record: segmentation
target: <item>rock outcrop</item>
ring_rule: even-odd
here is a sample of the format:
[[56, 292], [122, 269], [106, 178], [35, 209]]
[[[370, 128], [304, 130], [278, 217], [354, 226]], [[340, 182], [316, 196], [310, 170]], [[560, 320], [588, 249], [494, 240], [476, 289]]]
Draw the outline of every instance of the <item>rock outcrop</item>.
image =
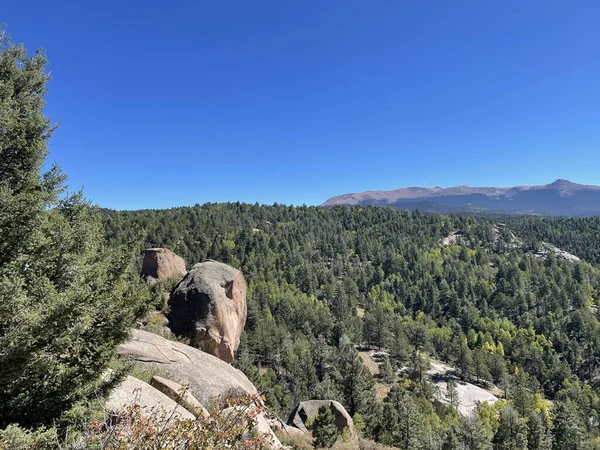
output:
[[334, 423], [341, 433], [346, 427], [352, 436], [355, 434], [354, 425], [352, 419], [346, 410], [339, 402], [331, 400], [312, 400], [308, 401], [300, 402], [293, 410], [288, 420], [288, 424], [299, 429], [308, 435], [310, 432], [305, 425], [308, 419], [314, 416], [318, 413], [318, 409], [322, 406], [328, 406], [333, 414], [334, 418]]
[[251, 381], [239, 370], [216, 357], [185, 344], [168, 340], [160, 336], [146, 331], [134, 329], [129, 340], [119, 346], [119, 354], [130, 358], [137, 366], [152, 370], [165, 377], [181, 385], [188, 387], [192, 395], [206, 407], [210, 406], [212, 397], [238, 392], [247, 395], [254, 395], [257, 391]]
[[186, 409], [197, 417], [199, 416], [208, 417], [209, 413], [199, 401], [190, 393], [189, 389], [171, 380], [157, 376], [153, 376], [150, 382], [151, 386], [163, 393]]
[[152, 282], [164, 280], [177, 276], [181, 278], [187, 273], [185, 261], [179, 256], [170, 250], [165, 248], [153, 248], [145, 250], [142, 268], [142, 276]]
[[[232, 394], [251, 395], [257, 394], [256, 388], [243, 372], [214, 356], [185, 344], [168, 340], [155, 334], [142, 330], [133, 329], [129, 341], [119, 346], [118, 353], [132, 360], [136, 366], [158, 372], [166, 382], [170, 382], [170, 390], [180, 391], [178, 386], [185, 386], [191, 395], [205, 407], [210, 408], [213, 398]], [[263, 425], [267, 420], [264, 416], [259, 418], [259, 430], [270, 433], [274, 448], [280, 448], [281, 444], [272, 431], [266, 429]], [[163, 387], [168, 384], [162, 381]], [[167, 397], [170, 402], [174, 401]]]
[[133, 404], [138, 404], [144, 410], [153, 410], [170, 414], [174, 412], [172, 416], [183, 419], [193, 419], [196, 417], [188, 411], [182, 406], [164, 394], [145, 382], [131, 376], [127, 376], [123, 382], [112, 391], [105, 405], [108, 411], [112, 412], [116, 412], [125, 408]]
[[170, 312], [168, 317], [171, 330], [177, 335], [188, 337], [192, 345], [229, 363], [233, 361], [234, 354], [239, 346], [241, 333], [244, 327], [247, 313], [246, 296], [246, 283], [241, 272], [225, 264], [210, 260], [206, 260], [195, 265], [179, 283], [174, 290], [169, 301]]

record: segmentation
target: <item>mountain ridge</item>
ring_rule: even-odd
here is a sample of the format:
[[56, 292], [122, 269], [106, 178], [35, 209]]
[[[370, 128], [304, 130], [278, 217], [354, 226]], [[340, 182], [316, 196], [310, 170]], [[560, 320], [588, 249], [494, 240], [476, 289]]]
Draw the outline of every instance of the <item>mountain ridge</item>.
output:
[[377, 190], [343, 194], [332, 197], [323, 203], [321, 207], [368, 205], [386, 206], [401, 209], [420, 209], [433, 212], [500, 212], [530, 214], [569, 216], [589, 216], [600, 215], [600, 186], [579, 184], [565, 179], [558, 179], [552, 183], [532, 186], [522, 185], [510, 187], [474, 187], [462, 185], [445, 188], [437, 187], [408, 187], [391, 190]]

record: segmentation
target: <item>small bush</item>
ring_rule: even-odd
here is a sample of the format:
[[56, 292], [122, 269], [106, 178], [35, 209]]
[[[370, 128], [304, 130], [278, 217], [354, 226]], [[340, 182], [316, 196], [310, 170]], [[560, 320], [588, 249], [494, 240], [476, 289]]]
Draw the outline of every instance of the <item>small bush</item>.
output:
[[[268, 434], [257, 434], [253, 430], [257, 422], [258, 415], [264, 413], [263, 399], [257, 395], [238, 398], [227, 398], [220, 402], [214, 402], [215, 406], [206, 417], [202, 415], [195, 419], [181, 419], [172, 411], [166, 411], [158, 408], [144, 409], [134, 403], [116, 414], [99, 419], [89, 418], [70, 428], [62, 430], [51, 429], [32, 432], [13, 425], [9, 426], [0, 432], [0, 450], [166, 450], [262, 450], [270, 447], [271, 439]], [[233, 408], [233, 414], [224, 415], [220, 414], [223, 404]]]
[[42, 429], [35, 431], [31, 431], [21, 428], [16, 425], [10, 425], [3, 430], [0, 430], [0, 450], [43, 450], [56, 448], [58, 443], [56, 431], [52, 429], [48, 430]]
[[145, 410], [138, 405], [131, 405], [107, 423], [94, 423], [91, 429], [96, 431], [89, 436], [88, 441], [91, 445], [99, 445], [108, 450], [125, 448], [135, 450], [214, 450], [226, 448], [234, 450], [260, 450], [270, 445], [270, 437], [266, 434], [257, 434], [252, 431], [257, 422], [257, 416], [265, 411], [262, 400], [259, 396], [248, 396], [239, 398], [227, 398], [224, 403], [234, 408], [236, 413], [222, 416], [218, 405], [213, 408], [208, 417], [200, 416], [194, 420], [177, 418], [174, 413], [157, 409]]

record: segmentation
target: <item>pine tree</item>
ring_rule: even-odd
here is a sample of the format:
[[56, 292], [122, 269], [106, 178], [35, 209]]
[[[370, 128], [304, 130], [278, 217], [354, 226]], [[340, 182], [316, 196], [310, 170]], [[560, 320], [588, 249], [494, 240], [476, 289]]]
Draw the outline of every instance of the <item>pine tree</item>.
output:
[[462, 450], [463, 447], [458, 438], [457, 433], [454, 426], [450, 426], [446, 434], [444, 441], [442, 445], [441, 450]]
[[320, 334], [315, 342], [313, 351], [314, 357], [316, 375], [320, 383], [325, 378], [329, 362], [330, 354], [330, 350], [326, 340], [322, 334]]
[[473, 364], [472, 353], [468, 346], [467, 339], [461, 334], [456, 336], [453, 342], [455, 363], [460, 372], [461, 377], [464, 379], [468, 378], [471, 369]]
[[380, 372], [386, 384], [390, 384], [394, 383], [396, 378], [396, 374], [394, 368], [391, 363], [389, 356], [385, 355], [383, 364], [380, 367]]
[[533, 411], [528, 418], [527, 429], [527, 434], [528, 450], [552, 450], [552, 442], [546, 421], [540, 415]]
[[386, 404], [393, 408], [396, 419], [396, 424], [392, 429], [392, 444], [403, 449], [416, 449], [420, 448], [420, 440], [424, 438], [425, 430], [423, 426], [423, 418], [412, 396], [405, 390], [396, 384], [392, 387], [385, 400]]
[[465, 450], [492, 450], [492, 438], [491, 433], [488, 429], [474, 414], [463, 419], [460, 424], [459, 432], [460, 440], [464, 446]]
[[343, 337], [340, 341], [340, 354], [338, 368], [341, 379], [340, 382], [340, 390], [344, 399], [343, 403], [351, 416], [357, 413], [365, 414], [370, 398], [374, 397], [373, 387], [374, 383], [372, 376], [364, 365], [359, 355], [347, 337]]
[[499, 450], [527, 450], [527, 430], [523, 421], [519, 416], [516, 410], [511, 405], [507, 405], [500, 413], [500, 423], [493, 440], [495, 448]]
[[454, 407], [454, 408], [458, 408], [459, 404], [460, 404], [460, 400], [457, 388], [457, 384], [456, 381], [451, 379], [447, 383], [446, 397], [450, 405]]
[[583, 444], [585, 433], [585, 428], [578, 414], [576, 406], [572, 401], [559, 401], [555, 403], [553, 419], [553, 435], [554, 439], [553, 446], [553, 450], [580, 450], [584, 448]]
[[405, 333], [405, 328], [404, 323], [401, 317], [396, 317], [393, 321], [393, 325], [390, 340], [390, 350], [393, 355], [397, 357], [400, 361], [407, 359], [410, 353], [410, 349], [409, 344], [407, 337]]
[[529, 382], [529, 377], [523, 369], [517, 368], [515, 374], [511, 377], [509, 389], [509, 397], [518, 412], [522, 417], [526, 417], [532, 406], [532, 397], [530, 393]]
[[491, 375], [488, 368], [487, 363], [487, 355], [482, 349], [478, 348], [472, 352], [473, 365], [473, 369], [475, 373], [478, 382], [482, 381], [482, 380], [486, 382], [491, 379]]
[[320, 447], [331, 448], [337, 440], [339, 435], [339, 431], [334, 423], [334, 416], [329, 407], [324, 405], [319, 408], [317, 415], [313, 423], [312, 432], [315, 447], [322, 448]]
[[105, 245], [100, 217], [79, 194], [61, 196], [64, 178], [56, 166], [44, 175], [40, 171], [47, 154], [47, 143], [53, 130], [50, 120], [43, 115], [48, 78], [45, 56], [40, 51], [29, 57], [23, 45], [14, 45], [6, 35], [0, 36], [0, 177], [0, 427], [9, 423], [18, 423], [25, 426], [51, 423], [77, 403], [102, 392], [106, 385], [101, 378], [119, 343], [127, 338], [129, 326], [142, 311], [142, 304], [148, 302], [148, 290], [138, 281], [132, 281], [131, 272], [132, 248], [109, 248]]

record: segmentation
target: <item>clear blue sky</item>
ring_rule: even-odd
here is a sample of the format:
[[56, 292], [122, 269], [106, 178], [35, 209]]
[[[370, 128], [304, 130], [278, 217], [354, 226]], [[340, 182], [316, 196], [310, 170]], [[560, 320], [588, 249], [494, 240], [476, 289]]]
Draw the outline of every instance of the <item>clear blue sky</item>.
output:
[[86, 196], [101, 206], [129, 209], [166, 207], [214, 201], [244, 201], [253, 203], [320, 204], [332, 195], [374, 189], [420, 186], [545, 184], [561, 177], [585, 184], [600, 184], [600, 1], [513, 1], [287, 0], [101, 1], [31, 1], [3, 1], [0, 16], [14, 40], [24, 42], [28, 48], [45, 47], [53, 75], [46, 111], [62, 124], [52, 140], [51, 158], [64, 167], [72, 189], [83, 186]]

